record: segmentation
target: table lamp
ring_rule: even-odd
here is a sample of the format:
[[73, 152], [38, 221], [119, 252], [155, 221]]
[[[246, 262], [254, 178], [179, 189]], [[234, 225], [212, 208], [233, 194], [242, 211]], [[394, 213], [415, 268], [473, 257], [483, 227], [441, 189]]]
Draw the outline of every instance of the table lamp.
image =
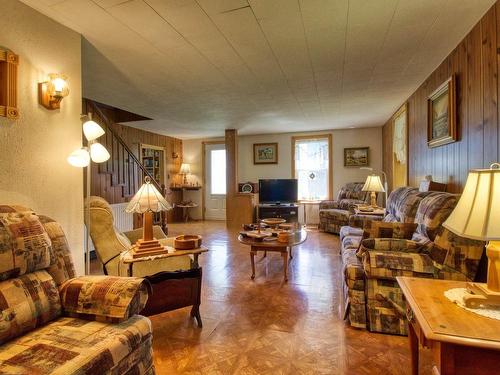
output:
[[179, 173], [181, 175], [183, 175], [183, 185], [187, 185], [187, 174], [188, 176], [191, 172], [190, 168], [190, 164], [186, 163], [182, 163], [181, 166]]
[[170, 210], [172, 207], [159, 192], [151, 182], [150, 178], [146, 176], [145, 182], [129, 203], [125, 210], [126, 212], [130, 213], [134, 212], [143, 214], [143, 238], [138, 240], [133, 247], [133, 257], [135, 258], [160, 254], [165, 252], [165, 250], [158, 240], [153, 237], [153, 212], [157, 212]]
[[489, 241], [486, 250], [488, 265], [487, 284], [471, 282], [467, 284], [467, 288], [472, 294], [463, 298], [467, 307], [477, 307], [481, 304], [500, 305], [500, 163], [494, 163], [487, 169], [470, 170], [462, 196], [443, 226], [459, 236], [477, 240]]
[[376, 197], [376, 193], [381, 192], [385, 192], [385, 190], [383, 186], [379, 175], [374, 174], [368, 176], [363, 187], [362, 186], [362, 191], [365, 191], [370, 192], [370, 196], [371, 204], [372, 207], [377, 207]]

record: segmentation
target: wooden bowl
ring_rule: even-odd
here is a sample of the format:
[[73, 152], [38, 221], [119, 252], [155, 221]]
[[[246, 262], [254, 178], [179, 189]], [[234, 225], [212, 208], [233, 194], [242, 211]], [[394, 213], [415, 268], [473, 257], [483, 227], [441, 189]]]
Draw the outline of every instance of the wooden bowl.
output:
[[198, 235], [181, 235], [174, 238], [174, 248], [180, 250], [188, 250], [195, 249], [200, 247], [202, 242], [202, 237]]

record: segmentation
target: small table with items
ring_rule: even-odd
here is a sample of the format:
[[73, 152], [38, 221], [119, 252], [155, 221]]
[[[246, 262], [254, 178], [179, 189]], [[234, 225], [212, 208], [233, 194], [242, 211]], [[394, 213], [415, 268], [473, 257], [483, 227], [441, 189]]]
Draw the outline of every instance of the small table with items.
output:
[[237, 237], [240, 243], [250, 246], [250, 252], [252, 271], [251, 279], [255, 279], [255, 256], [258, 251], [280, 252], [283, 258], [284, 270], [284, 282], [288, 281], [288, 256], [293, 260], [292, 248], [304, 242], [307, 238], [307, 233], [305, 229], [299, 229], [299, 230], [290, 234], [287, 242], [279, 242], [277, 237], [271, 235], [264, 238], [252, 238], [241, 234]]
[[182, 216], [185, 223], [186, 221], [186, 223], [190, 220], [192, 220], [191, 215], [190, 217], [189, 211], [190, 209], [198, 207], [198, 204], [193, 202], [189, 202], [187, 203], [183, 203], [175, 204], [175, 207], [181, 208], [183, 211]]
[[422, 346], [433, 349], [434, 355], [433, 375], [461, 374], [489, 374], [498, 373], [500, 364], [500, 320], [484, 317], [461, 307], [454, 303], [445, 296], [445, 292], [455, 288], [466, 288], [466, 282], [462, 281], [440, 280], [409, 277], [396, 277], [407, 302], [407, 309], [408, 327], [411, 356], [412, 375], [417, 375], [419, 364], [419, 342]]
[[354, 213], [357, 215], [364, 215], [385, 216], [386, 211], [385, 208], [378, 207], [374, 207], [357, 205], [354, 209]]

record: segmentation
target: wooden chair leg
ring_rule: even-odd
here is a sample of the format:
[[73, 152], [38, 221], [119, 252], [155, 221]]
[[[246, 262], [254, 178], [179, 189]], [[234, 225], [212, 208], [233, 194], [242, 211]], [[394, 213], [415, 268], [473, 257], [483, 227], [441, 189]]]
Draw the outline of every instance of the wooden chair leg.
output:
[[199, 305], [193, 305], [192, 309], [191, 310], [191, 317], [194, 317], [196, 320], [199, 328], [202, 328], [203, 326], [201, 317], [199, 309]]

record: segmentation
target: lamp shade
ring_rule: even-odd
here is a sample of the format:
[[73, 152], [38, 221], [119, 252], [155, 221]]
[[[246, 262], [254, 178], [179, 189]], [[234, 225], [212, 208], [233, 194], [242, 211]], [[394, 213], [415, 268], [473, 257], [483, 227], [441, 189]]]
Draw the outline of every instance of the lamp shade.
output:
[[149, 177], [145, 177], [145, 182], [129, 203], [125, 210], [126, 212], [130, 212], [143, 213], [152, 211], [157, 212], [168, 210], [170, 210], [172, 207], [159, 192], [156, 188], [151, 182]]
[[385, 190], [383, 186], [379, 175], [368, 175], [364, 185], [362, 189], [362, 191], [375, 192], [385, 192]]
[[186, 175], [191, 173], [190, 166], [190, 164], [186, 163], [182, 163], [179, 173], [180, 174], [182, 174]]
[[93, 162], [97, 163], [101, 163], [107, 161], [110, 157], [110, 155], [106, 148], [101, 144], [97, 142], [91, 144], [90, 149], [90, 156]]
[[495, 163], [491, 169], [471, 170], [468, 176], [464, 190], [457, 205], [443, 225], [446, 228], [458, 235], [464, 237], [479, 240], [489, 241], [500, 240], [500, 168], [500, 164]]
[[85, 148], [79, 148], [74, 151], [69, 155], [67, 159], [68, 163], [75, 167], [79, 167], [81, 168], [86, 167], [89, 165], [90, 161], [90, 156], [88, 150]]
[[92, 120], [87, 120], [83, 125], [83, 131], [85, 136], [88, 141], [92, 141], [100, 137], [105, 134], [105, 132], [100, 125], [95, 122]]

